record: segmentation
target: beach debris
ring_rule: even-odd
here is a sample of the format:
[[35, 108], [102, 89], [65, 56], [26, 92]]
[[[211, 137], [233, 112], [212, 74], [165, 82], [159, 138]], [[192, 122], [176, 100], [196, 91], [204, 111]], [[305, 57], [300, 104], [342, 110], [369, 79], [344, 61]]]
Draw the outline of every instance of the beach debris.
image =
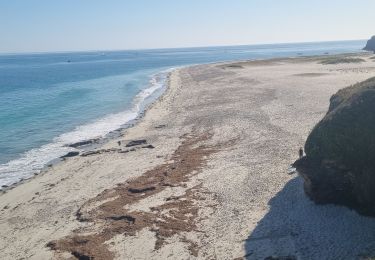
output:
[[230, 64], [226, 66], [230, 68], [235, 68], [240, 69], [244, 68], [242, 65], [238, 64]]
[[139, 145], [147, 144], [147, 141], [145, 139], [141, 139], [139, 140], [134, 140], [130, 141], [127, 145], [126, 143], [126, 147], [138, 146]]
[[129, 188], [128, 191], [132, 193], [143, 193], [148, 191], [152, 191], [156, 189], [155, 186], [150, 186], [152, 187], [148, 187], [134, 188]]
[[85, 146], [93, 144], [98, 143], [100, 139], [98, 138], [93, 138], [95, 139], [91, 139], [82, 141], [67, 145], [68, 147], [75, 148], [82, 147], [80, 146]]
[[307, 77], [318, 77], [323, 76], [328, 74], [326, 73], [317, 73], [312, 72], [308, 73], [301, 73], [295, 74], [292, 76]]
[[69, 152], [65, 155], [60, 157], [61, 158], [67, 158], [77, 156], [79, 155], [79, 152], [77, 151], [71, 151], [73, 152]]
[[103, 153], [118, 152], [120, 153], [123, 152], [121, 149], [115, 148], [112, 148], [108, 149], [104, 149], [89, 151], [82, 153], [81, 156], [84, 157], [92, 155], [101, 154]]
[[143, 148], [153, 149], [156, 148], [152, 145], [150, 144], [148, 145], [140, 147]]
[[227, 64], [218, 66], [222, 69], [228, 69], [226, 68], [233, 69], [241, 69], [245, 68], [240, 64], [242, 63], [234, 63], [230, 64]]
[[119, 221], [124, 220], [130, 223], [130, 224], [134, 224], [134, 223], [136, 219], [136, 218], [133, 217], [129, 215], [123, 215], [121, 216], [113, 216], [106, 218], [108, 219], [116, 221]]
[[[200, 134], [192, 134], [183, 136], [183, 141], [171, 157], [171, 160], [155, 167], [135, 179], [131, 179], [110, 189], [105, 190], [97, 196], [84, 203], [76, 213], [77, 220], [81, 222], [87, 222], [98, 228], [97, 232], [86, 233], [84, 229], [79, 228], [70, 235], [61, 239], [50, 242], [46, 246], [58, 253], [67, 252], [77, 257], [88, 257], [78, 259], [111, 259], [115, 258], [114, 252], [110, 251], [106, 242], [118, 235], [133, 236], [146, 227], [155, 233], [156, 241], [154, 246], [156, 251], [168, 243], [168, 239], [174, 236], [180, 237], [180, 241], [187, 244], [192, 256], [198, 256], [199, 248], [196, 243], [186, 237], [186, 233], [196, 230], [199, 219], [200, 201], [210, 194], [203, 190], [202, 184], [198, 184], [192, 187], [188, 188], [186, 184], [193, 176], [197, 175], [206, 164], [210, 155], [231, 144], [227, 143], [212, 145], [202, 144], [213, 137], [209, 132]], [[129, 206], [137, 203], [168, 188], [170, 186], [186, 188], [184, 195], [180, 196], [178, 200], [171, 199], [163, 204], [150, 208], [151, 212], [140, 210], [129, 210]]]
[[166, 127], [166, 125], [164, 124], [159, 125], [155, 126], [156, 129], [158, 129]]
[[82, 153], [81, 156], [84, 157], [92, 155], [99, 154], [101, 153], [100, 150], [96, 150], [98, 151], [90, 151]]
[[181, 198], [177, 196], [172, 196], [165, 199], [167, 200], [165, 201], [178, 200]]
[[[140, 147], [135, 147], [128, 149], [122, 149], [116, 148], [106, 149], [94, 150], [85, 152], [80, 155], [83, 157], [100, 154], [107, 153], [115, 152], [120, 153], [126, 153], [136, 151], [137, 149], [144, 148], [151, 149], [155, 148], [152, 144]], [[130, 147], [132, 147], [131, 145]]]

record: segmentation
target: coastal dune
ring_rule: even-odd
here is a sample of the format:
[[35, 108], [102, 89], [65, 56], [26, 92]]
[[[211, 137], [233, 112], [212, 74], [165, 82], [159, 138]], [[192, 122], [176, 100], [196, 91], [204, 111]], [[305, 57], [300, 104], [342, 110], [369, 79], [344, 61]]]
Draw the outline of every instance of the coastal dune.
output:
[[43, 173], [0, 195], [0, 248], [3, 259], [87, 259], [92, 256], [96, 259], [264, 259], [268, 257], [283, 257], [287, 259], [359, 259], [375, 254], [375, 235], [369, 231], [375, 229], [375, 219], [361, 216], [345, 207], [326, 205], [316, 205], [305, 196], [301, 179], [290, 168], [310, 131], [327, 111], [330, 96], [342, 88], [375, 76], [375, 63], [369, 54], [352, 54], [350, 58], [361, 58], [363, 62], [322, 64], [325, 57], [307, 57], [221, 63], [193, 66], [175, 70], [169, 75], [167, 92], [148, 109], [136, 125], [123, 131], [120, 136], [107, 142], [95, 152], [69, 158], [46, 169]]

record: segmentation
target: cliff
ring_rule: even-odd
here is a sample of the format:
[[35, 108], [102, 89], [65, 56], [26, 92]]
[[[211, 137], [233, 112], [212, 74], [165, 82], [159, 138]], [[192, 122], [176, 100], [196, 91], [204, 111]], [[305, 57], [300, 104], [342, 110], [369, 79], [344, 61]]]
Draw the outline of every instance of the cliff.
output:
[[375, 36], [373, 36], [367, 43], [363, 50], [369, 51], [373, 51], [375, 54]]
[[331, 97], [329, 111], [325, 116], [315, 127], [307, 139], [305, 146], [306, 156], [295, 162], [295, 166], [300, 174], [304, 179], [304, 188], [307, 195], [317, 203], [333, 203], [345, 205], [356, 209], [361, 213], [369, 215], [375, 215], [375, 77], [341, 90]]

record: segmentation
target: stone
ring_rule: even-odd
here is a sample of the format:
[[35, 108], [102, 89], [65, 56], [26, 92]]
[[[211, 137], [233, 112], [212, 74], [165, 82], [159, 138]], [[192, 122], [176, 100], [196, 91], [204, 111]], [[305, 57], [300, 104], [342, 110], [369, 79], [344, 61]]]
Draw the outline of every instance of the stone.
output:
[[99, 154], [102, 152], [99, 150], [95, 151], [88, 151], [81, 154], [82, 157], [90, 156], [91, 155]]
[[151, 145], [142, 146], [142, 148], [154, 149], [155, 147], [154, 146], [150, 144]]
[[75, 148], [77, 148], [83, 146], [90, 145], [96, 143], [98, 143], [99, 139], [97, 138], [95, 139], [91, 139], [78, 142], [68, 145], [68, 147]]
[[147, 144], [147, 141], [144, 139], [139, 139], [141, 140], [136, 140], [130, 141], [127, 145], [126, 143], [126, 147], [138, 146], [139, 145]]
[[65, 155], [59, 158], [64, 158], [73, 157], [79, 155], [79, 152], [75, 151], [71, 152], [69, 152]]

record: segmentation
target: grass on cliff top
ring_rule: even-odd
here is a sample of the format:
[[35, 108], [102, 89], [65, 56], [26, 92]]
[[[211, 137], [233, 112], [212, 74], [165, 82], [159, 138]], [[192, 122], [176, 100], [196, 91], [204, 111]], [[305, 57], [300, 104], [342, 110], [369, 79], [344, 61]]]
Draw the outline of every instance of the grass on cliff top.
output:
[[332, 117], [336, 113], [330, 113], [334, 110], [339, 106], [344, 103], [348, 100], [353, 96], [355, 95], [359, 96], [363, 94], [362, 93], [366, 91], [371, 90], [375, 91], [375, 76], [364, 81], [350, 86], [339, 90], [336, 94], [331, 97], [330, 100], [329, 113], [325, 116], [328, 118]]
[[362, 92], [363, 91], [370, 89], [375, 89], [375, 76], [364, 81], [345, 88], [339, 90], [331, 99], [331, 102], [334, 97], [335, 97], [339, 99], [340, 101], [341, 102], [348, 99], [356, 93], [358, 94]]
[[320, 63], [320, 64], [327, 65], [335, 64], [352, 63], [360, 63], [365, 61], [365, 60], [360, 58], [344, 57], [327, 57], [329, 58], [323, 59]]

